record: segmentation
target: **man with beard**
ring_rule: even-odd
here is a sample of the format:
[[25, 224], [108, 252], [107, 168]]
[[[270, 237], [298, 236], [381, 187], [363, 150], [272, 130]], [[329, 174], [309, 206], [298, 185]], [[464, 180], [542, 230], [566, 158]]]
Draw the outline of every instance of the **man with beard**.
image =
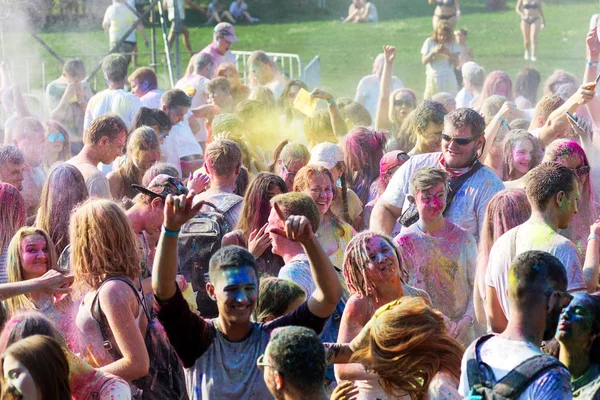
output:
[[[540, 348], [543, 340], [551, 340], [556, 330], [561, 310], [568, 305], [572, 298], [567, 292], [567, 276], [565, 268], [557, 258], [548, 253], [540, 251], [529, 251], [519, 255], [510, 268], [508, 294], [511, 312], [506, 330], [502, 334], [480, 339], [470, 345], [462, 359], [459, 393], [464, 396], [468, 396], [473, 386], [477, 389], [473, 378], [485, 369], [488, 373], [485, 384], [498, 382], [527, 360], [543, 354]], [[534, 375], [524, 390], [514, 396], [515, 400], [534, 399], [571, 399], [570, 374], [566, 367], [559, 363], [549, 362], [546, 369], [540, 368], [543, 372]], [[515, 385], [510, 388], [517, 391], [527, 380], [528, 376], [517, 378], [520, 384]], [[477, 362], [472, 362], [477, 348]], [[539, 368], [544, 362], [539, 362], [536, 367]]]
[[[491, 169], [480, 164], [478, 160], [485, 145], [485, 121], [476, 111], [466, 108], [459, 108], [447, 114], [444, 118], [443, 131], [429, 133], [439, 135], [442, 143], [442, 152], [420, 154], [412, 157], [397, 170], [385, 191], [374, 206], [371, 216], [370, 227], [372, 231], [391, 234], [398, 218], [409, 213], [411, 208], [408, 199], [410, 192], [410, 179], [414, 171], [423, 167], [437, 167], [448, 173], [450, 188], [454, 187], [452, 202], [448, 201], [447, 208], [444, 212], [444, 217], [470, 233], [477, 239], [482, 226], [488, 201], [499, 191], [504, 188], [503, 183]], [[406, 221], [404, 226], [410, 226]]]
[[[507, 295], [512, 284], [508, 271], [516, 256], [526, 251], [535, 250], [548, 252], [559, 259], [567, 273], [567, 291], [572, 292], [587, 289], [584, 277], [595, 276], [590, 269], [597, 268], [596, 264], [587, 264], [583, 271], [577, 248], [571, 241], [558, 233], [558, 229], [567, 229], [577, 211], [577, 204], [579, 197], [577, 178], [575, 171], [559, 163], [546, 162], [531, 170], [527, 177], [526, 190], [527, 197], [532, 209], [531, 217], [524, 223], [503, 234], [494, 244], [490, 252], [489, 261], [485, 274], [486, 294], [486, 312], [490, 329], [497, 333], [503, 332], [512, 311], [512, 305]], [[598, 237], [591, 236], [589, 240], [594, 240]]]

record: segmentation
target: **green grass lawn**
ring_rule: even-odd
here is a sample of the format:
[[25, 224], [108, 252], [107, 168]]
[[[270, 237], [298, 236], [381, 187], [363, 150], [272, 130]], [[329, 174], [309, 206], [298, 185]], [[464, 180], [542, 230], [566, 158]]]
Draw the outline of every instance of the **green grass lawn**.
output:
[[[317, 55], [321, 56], [322, 85], [337, 96], [352, 96], [359, 79], [370, 72], [373, 59], [385, 44], [397, 46], [395, 72], [407, 87], [413, 88], [420, 96], [424, 88], [424, 67], [420, 61], [420, 49], [424, 40], [432, 33], [431, 18], [433, 7], [428, 5], [426, 0], [375, 0], [382, 21], [376, 24], [346, 25], [339, 22], [349, 3], [341, 0], [328, 1], [329, 12], [309, 8], [297, 9], [296, 0], [257, 0], [250, 4], [250, 10], [265, 22], [254, 26], [244, 25], [236, 27], [236, 32], [241, 41], [233, 47], [238, 50], [262, 50], [273, 52], [298, 53], [305, 64]], [[485, 10], [484, 0], [461, 0], [463, 15], [458, 25], [469, 30], [469, 44], [473, 47], [476, 59], [489, 72], [496, 69], [506, 70], [513, 77], [522, 66], [533, 65], [542, 73], [542, 80], [559, 67], [581, 77], [585, 61], [585, 39], [591, 15], [598, 11], [598, 1], [545, 1], [544, 8], [548, 27], [541, 32], [537, 63], [524, 62], [518, 15], [514, 11], [515, 1], [510, 1], [505, 11], [492, 13]], [[58, 53], [68, 55], [102, 52], [106, 50], [108, 40], [101, 31], [101, 27], [88, 24], [68, 34], [68, 27], [58, 27], [40, 34]], [[201, 26], [201, 19], [190, 12], [188, 20], [194, 48], [196, 52], [212, 40], [212, 28]], [[40, 47], [25, 36], [22, 43], [12, 40], [19, 45]], [[184, 54], [183, 59], [187, 65], [188, 56]], [[162, 49], [162, 37], [157, 37]], [[291, 22], [294, 18], [303, 22]], [[49, 58], [40, 48], [40, 53]]]

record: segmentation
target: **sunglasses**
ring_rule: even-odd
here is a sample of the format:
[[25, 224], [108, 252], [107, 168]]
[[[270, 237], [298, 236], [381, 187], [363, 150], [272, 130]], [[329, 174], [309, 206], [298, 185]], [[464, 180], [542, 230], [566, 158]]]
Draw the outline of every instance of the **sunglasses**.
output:
[[268, 363], [264, 362], [265, 356], [263, 353], [262, 355], [260, 355], [256, 362], [256, 364], [258, 368], [260, 371], [264, 371], [264, 367], [268, 366], [269, 367], [274, 370], [277, 371], [273, 366]]
[[66, 141], [65, 136], [61, 133], [51, 133], [47, 135], [47, 140], [52, 143], [56, 142], [57, 140], [61, 142], [65, 142]]
[[578, 177], [583, 177], [587, 176], [590, 172], [590, 166], [588, 165], [589, 166], [584, 166], [574, 169], [573, 170]]
[[289, 171], [285, 164], [282, 161], [282, 168], [285, 175], [291, 177], [295, 177], [297, 174], [297, 172], [289, 172]]
[[394, 106], [399, 107], [405, 106], [406, 107], [410, 107], [414, 108], [415, 106], [413, 102], [405, 100], [399, 99], [394, 99], [393, 104]]
[[474, 141], [478, 139], [480, 137], [460, 138], [454, 138], [446, 134], [442, 134], [442, 139], [447, 142], [449, 142], [454, 141], [457, 145], [461, 146], [465, 146]]

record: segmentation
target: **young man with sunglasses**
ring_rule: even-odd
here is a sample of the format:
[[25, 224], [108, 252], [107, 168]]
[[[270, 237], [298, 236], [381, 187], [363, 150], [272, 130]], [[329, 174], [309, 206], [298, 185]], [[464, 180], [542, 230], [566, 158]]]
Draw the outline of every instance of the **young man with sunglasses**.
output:
[[218, 317], [211, 320], [205, 319], [190, 310], [175, 282], [177, 267], [177, 242], [180, 229], [190, 219], [197, 214], [204, 202], [194, 199], [194, 192], [190, 192], [187, 196], [167, 197], [164, 212], [164, 223], [154, 264], [152, 280], [157, 316], [185, 368], [188, 395], [192, 400], [205, 399], [234, 399], [243, 400], [272, 398], [260, 370], [256, 367], [257, 359], [264, 353], [274, 328], [286, 326], [303, 326], [320, 332], [342, 296], [342, 287], [335, 270], [328, 257], [315, 236], [312, 225], [306, 217], [291, 215], [275, 203], [274, 207], [281, 224], [270, 232], [300, 243], [308, 257], [315, 287], [309, 298], [294, 311], [267, 323], [252, 322], [251, 318], [258, 296], [259, 283], [255, 257], [246, 250], [237, 246], [227, 246], [217, 251], [210, 260], [209, 267], [210, 283], [205, 284], [208, 294], [216, 301], [219, 312]]
[[[577, 248], [572, 242], [558, 233], [558, 229], [567, 229], [576, 211], [579, 197], [579, 191], [575, 172], [559, 163], [547, 162], [541, 164], [529, 172], [526, 187], [527, 197], [532, 209], [531, 217], [524, 223], [506, 232], [495, 242], [490, 252], [489, 261], [485, 276], [486, 294], [486, 311], [489, 326], [493, 332], [503, 332], [512, 313], [510, 298], [506, 295], [512, 283], [508, 275], [509, 267], [518, 254], [531, 250], [538, 250], [548, 252], [559, 259], [567, 272], [568, 288], [570, 292], [587, 290], [586, 281], [592, 282], [594, 276], [596, 284], [590, 284], [590, 289], [594, 292], [598, 279], [597, 262], [587, 262], [583, 272]], [[598, 238], [600, 234], [600, 223], [592, 224], [588, 248], [598, 256]]]
[[478, 158], [483, 150], [485, 143], [484, 133], [485, 121], [476, 111], [466, 108], [459, 108], [446, 115], [444, 119], [444, 130], [442, 134], [442, 152], [417, 155], [412, 157], [396, 171], [384, 193], [377, 202], [372, 212], [370, 229], [391, 234], [396, 222], [409, 207], [407, 197], [410, 192], [410, 179], [414, 171], [425, 166], [440, 168], [448, 173], [450, 183], [465, 174], [466, 179], [454, 193], [453, 200], [443, 214], [446, 218], [469, 232], [477, 239], [484, 219], [487, 203], [496, 193], [504, 188], [503, 183], [492, 170], [485, 166], [479, 165]]
[[[474, 342], [467, 348], [462, 361], [459, 393], [463, 396], [469, 396], [473, 389], [478, 390], [475, 377], [481, 377], [485, 365], [491, 376], [486, 376], [480, 383], [485, 387], [504, 378], [518, 366], [534, 357], [539, 356], [548, 364], [540, 362], [528, 371], [522, 370], [514, 383], [508, 387], [517, 392], [515, 396], [505, 397], [517, 400], [536, 399], [571, 399], [570, 374], [566, 367], [549, 356], [544, 356], [540, 348], [542, 341], [552, 339], [556, 331], [561, 311], [568, 305], [572, 297], [567, 291], [567, 272], [559, 259], [544, 251], [528, 251], [519, 255], [512, 264], [508, 273], [511, 284], [507, 289], [511, 312], [506, 329], [500, 335], [487, 335]], [[540, 371], [539, 365], [548, 365]], [[478, 398], [474, 396], [466, 398]]]

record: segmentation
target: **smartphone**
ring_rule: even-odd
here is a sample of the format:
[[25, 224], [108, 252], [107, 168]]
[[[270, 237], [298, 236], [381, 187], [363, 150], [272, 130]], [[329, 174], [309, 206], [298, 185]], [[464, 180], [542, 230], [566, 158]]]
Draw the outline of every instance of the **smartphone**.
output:
[[567, 111], [566, 114], [568, 119], [578, 128], [583, 131], [585, 131], [579, 124], [577, 120], [571, 113]]

